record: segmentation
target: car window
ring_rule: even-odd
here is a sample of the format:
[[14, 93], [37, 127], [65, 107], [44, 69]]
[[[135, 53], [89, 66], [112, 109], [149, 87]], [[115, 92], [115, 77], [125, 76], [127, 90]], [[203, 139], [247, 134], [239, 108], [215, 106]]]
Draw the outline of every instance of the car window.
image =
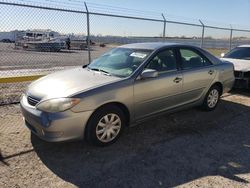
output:
[[235, 48], [225, 55], [224, 58], [242, 59], [249, 60], [250, 60], [250, 47], [239, 47]]
[[175, 70], [177, 70], [176, 59], [174, 51], [170, 49], [159, 52], [153, 59], [152, 59], [146, 67], [146, 68], [151, 69], [153, 69], [161, 73], [162, 72], [170, 71]]
[[185, 69], [190, 69], [200, 67], [211, 65], [213, 64], [206, 58], [200, 55], [195, 51], [190, 49], [180, 49], [180, 53], [182, 61], [182, 68]]

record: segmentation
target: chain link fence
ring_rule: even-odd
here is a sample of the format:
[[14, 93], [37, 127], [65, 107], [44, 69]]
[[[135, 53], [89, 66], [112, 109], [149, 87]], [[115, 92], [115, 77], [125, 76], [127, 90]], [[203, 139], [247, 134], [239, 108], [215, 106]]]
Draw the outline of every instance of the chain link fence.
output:
[[72, 0], [63, 2], [56, 0], [34, 1], [26, 0], [12, 1], [10, 0], [0, 1], [1, 22], [0, 31], [0, 85], [1, 89], [0, 98], [0, 105], [18, 102], [21, 95], [31, 81], [51, 72], [83, 65], [94, 59], [110, 49], [116, 46], [129, 43], [140, 42], [170, 42], [190, 44], [211, 50], [216, 53], [227, 51], [236, 46], [250, 43], [250, 30], [242, 29], [238, 29], [231, 27], [221, 27], [207, 24], [200, 20], [178, 21], [178, 19], [160, 13], [150, 12], [90, 3], [87, 4], [82, 1]]

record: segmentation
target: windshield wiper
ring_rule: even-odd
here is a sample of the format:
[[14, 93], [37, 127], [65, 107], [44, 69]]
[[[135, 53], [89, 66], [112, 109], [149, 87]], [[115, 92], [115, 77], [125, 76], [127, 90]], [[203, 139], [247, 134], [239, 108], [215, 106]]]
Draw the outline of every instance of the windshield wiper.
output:
[[111, 76], [111, 74], [107, 71], [101, 69], [95, 68], [89, 68], [88, 66], [88, 69], [95, 71], [101, 72], [109, 76]]
[[84, 68], [88, 67], [89, 64], [86, 64], [81, 67]]

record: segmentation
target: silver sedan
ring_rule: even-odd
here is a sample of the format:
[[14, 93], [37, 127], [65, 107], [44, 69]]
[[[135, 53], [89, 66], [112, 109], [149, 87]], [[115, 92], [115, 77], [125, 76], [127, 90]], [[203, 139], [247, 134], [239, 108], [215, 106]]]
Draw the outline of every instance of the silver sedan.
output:
[[222, 94], [229, 91], [232, 87], [234, 82], [233, 64], [229, 63], [224, 63], [217, 58], [202, 49], [195, 47], [186, 45], [163, 43], [137, 43], [122, 46], [115, 48], [96, 59], [90, 64], [85, 66], [69, 70], [60, 71], [46, 76], [32, 83], [22, 97], [20, 104], [25, 121], [25, 125], [35, 134], [42, 139], [53, 142], [85, 138], [88, 142], [98, 145], [107, 145], [116, 141], [126, 126], [134, 125], [151, 117], [167, 112], [179, 110], [187, 107], [200, 106], [205, 110], [209, 111], [215, 109]]

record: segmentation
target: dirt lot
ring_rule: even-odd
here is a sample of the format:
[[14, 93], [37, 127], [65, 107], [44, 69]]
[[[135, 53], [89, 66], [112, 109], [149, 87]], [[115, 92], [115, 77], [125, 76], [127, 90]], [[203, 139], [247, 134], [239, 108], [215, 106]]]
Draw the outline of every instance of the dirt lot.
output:
[[33, 136], [24, 126], [18, 105], [0, 106], [0, 147], [1, 151], [0, 166], [0, 187], [73, 187], [77, 186], [84, 187], [170, 187], [174, 186], [185, 187], [250, 187], [250, 93], [236, 91], [224, 96], [217, 109], [212, 112], [203, 112], [197, 109], [193, 109], [163, 116], [144, 123], [135, 127], [127, 128], [119, 141], [109, 147], [101, 148], [94, 147], [80, 141], [68, 143], [46, 143]]

